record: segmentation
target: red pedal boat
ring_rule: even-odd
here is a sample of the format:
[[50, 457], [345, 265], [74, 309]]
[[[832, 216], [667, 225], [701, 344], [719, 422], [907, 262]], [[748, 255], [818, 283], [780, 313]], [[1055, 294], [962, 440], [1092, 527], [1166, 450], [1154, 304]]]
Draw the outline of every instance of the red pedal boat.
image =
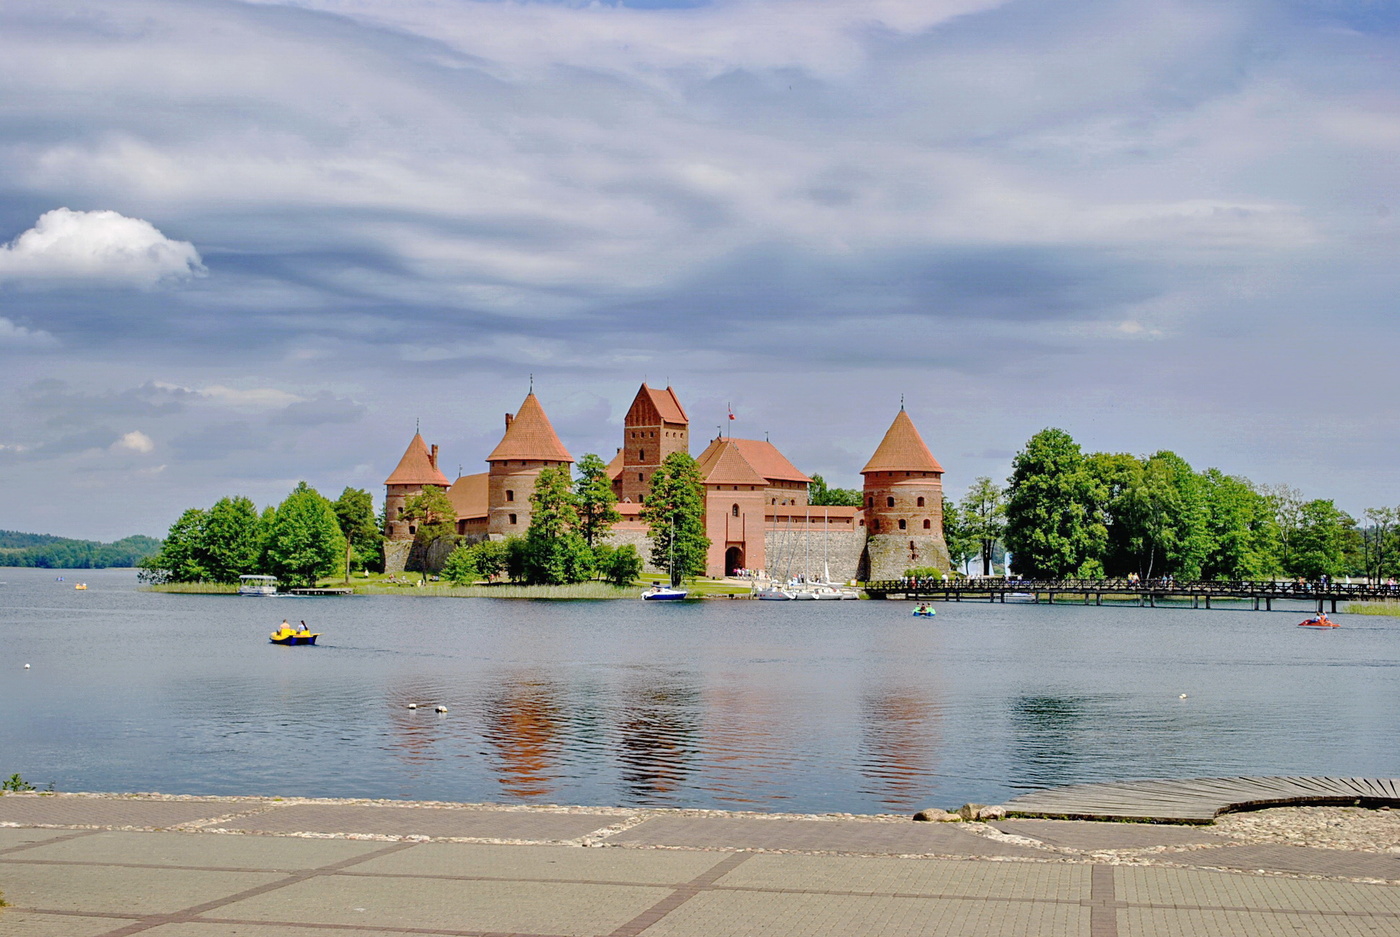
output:
[[1316, 616], [1305, 620], [1299, 623], [1297, 627], [1322, 628], [1337, 628], [1341, 626], [1327, 617], [1325, 613], [1320, 613]]

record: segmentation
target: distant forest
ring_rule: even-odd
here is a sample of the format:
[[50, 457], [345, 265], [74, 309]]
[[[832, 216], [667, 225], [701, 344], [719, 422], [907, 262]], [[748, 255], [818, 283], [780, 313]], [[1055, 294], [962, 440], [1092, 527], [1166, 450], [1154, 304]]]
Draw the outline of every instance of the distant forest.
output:
[[0, 530], [0, 566], [76, 569], [119, 567], [134, 567], [143, 559], [160, 550], [161, 540], [141, 535], [132, 536], [110, 543], [63, 538], [51, 535]]

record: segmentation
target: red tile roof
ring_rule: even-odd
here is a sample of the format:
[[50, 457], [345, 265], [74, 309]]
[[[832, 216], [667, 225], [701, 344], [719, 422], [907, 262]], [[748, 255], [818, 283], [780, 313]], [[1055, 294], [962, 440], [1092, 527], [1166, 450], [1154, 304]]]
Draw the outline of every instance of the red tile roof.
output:
[[606, 467], [607, 476], [615, 482], [621, 475], [624, 470], [624, 454], [620, 448]]
[[530, 392], [510, 422], [501, 441], [487, 458], [488, 462], [511, 460], [529, 460], [574, 463], [573, 458], [562, 444], [534, 394]]
[[688, 418], [673, 389], [669, 386], [662, 392], [643, 384], [641, 391], [646, 393], [662, 419], [667, 422], [688, 424]]
[[447, 496], [452, 503], [460, 520], [487, 516], [489, 510], [488, 495], [488, 472], [458, 477], [447, 491]]
[[435, 485], [448, 488], [449, 482], [433, 463], [429, 450], [420, 434], [415, 433], [398, 465], [385, 482], [386, 485]]
[[905, 411], [901, 408], [877, 449], [860, 473], [892, 471], [943, 472], [943, 468], [933, 456]]
[[697, 465], [702, 481], [706, 484], [751, 485], [766, 486], [768, 480], [749, 463], [734, 444], [733, 440], [718, 438], [711, 442], [697, 460]]
[[749, 464], [768, 480], [808, 483], [812, 480], [800, 471], [769, 442], [744, 439], [731, 439], [731, 443], [736, 446]]

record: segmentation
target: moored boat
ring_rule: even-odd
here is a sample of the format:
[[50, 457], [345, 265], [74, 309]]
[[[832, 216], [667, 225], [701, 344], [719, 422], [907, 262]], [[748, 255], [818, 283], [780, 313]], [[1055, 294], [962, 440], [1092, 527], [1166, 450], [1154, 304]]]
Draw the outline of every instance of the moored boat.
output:
[[244, 596], [273, 596], [277, 595], [278, 584], [275, 576], [265, 575], [240, 575], [237, 595]]
[[668, 586], [664, 586], [659, 583], [653, 583], [652, 587], [641, 594], [642, 600], [665, 601], [673, 601], [686, 599], [688, 595], [688, 590]]

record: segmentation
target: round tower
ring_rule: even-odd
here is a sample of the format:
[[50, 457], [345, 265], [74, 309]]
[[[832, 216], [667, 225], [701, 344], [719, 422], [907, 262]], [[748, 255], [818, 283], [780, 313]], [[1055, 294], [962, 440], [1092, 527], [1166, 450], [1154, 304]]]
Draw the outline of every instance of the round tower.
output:
[[902, 406], [873, 456], [862, 470], [864, 481], [864, 512], [867, 534], [866, 555], [862, 564], [865, 580], [872, 581], [900, 578], [909, 568], [932, 567], [947, 571], [951, 565], [942, 529], [943, 514], [942, 467], [930, 452]]
[[386, 522], [385, 537], [391, 541], [412, 540], [416, 531], [409, 522], [401, 518], [405, 505], [410, 498], [422, 493], [424, 487], [430, 485], [439, 486], [445, 490], [451, 485], [437, 467], [438, 446], [434, 445], [429, 449], [420, 434], [416, 432], [398, 465], [385, 482], [386, 490], [385, 514]]
[[489, 469], [487, 483], [488, 508], [487, 533], [492, 540], [514, 535], [523, 535], [529, 527], [531, 516], [531, 499], [537, 478], [542, 469], [562, 467], [567, 471], [574, 461], [559, 439], [535, 395], [531, 391], [516, 414], [507, 414], [505, 432], [501, 441], [487, 458]]

